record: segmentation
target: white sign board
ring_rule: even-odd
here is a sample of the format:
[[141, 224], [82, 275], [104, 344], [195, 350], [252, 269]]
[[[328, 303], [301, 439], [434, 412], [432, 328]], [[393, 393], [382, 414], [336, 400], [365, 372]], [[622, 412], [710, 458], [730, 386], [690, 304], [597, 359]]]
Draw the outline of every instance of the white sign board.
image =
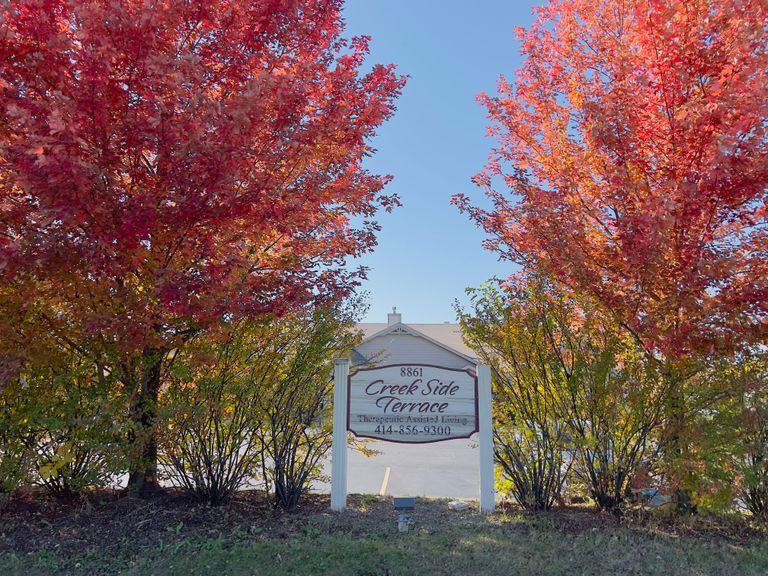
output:
[[348, 378], [348, 402], [347, 429], [359, 437], [372, 438], [401, 443], [426, 443], [458, 438], [467, 438], [478, 430], [477, 377], [467, 371], [419, 364], [408, 364], [359, 369]]

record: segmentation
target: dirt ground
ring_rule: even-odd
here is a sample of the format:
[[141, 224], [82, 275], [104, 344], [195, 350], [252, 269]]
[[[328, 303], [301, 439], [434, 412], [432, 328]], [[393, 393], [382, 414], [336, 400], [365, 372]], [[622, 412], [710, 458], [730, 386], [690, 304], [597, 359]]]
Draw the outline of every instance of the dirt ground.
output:
[[[0, 553], [11, 552], [20, 555], [45, 550], [66, 556], [75, 556], [96, 549], [102, 553], [129, 547], [137, 553], [192, 537], [216, 538], [236, 535], [240, 538], [259, 540], [288, 538], [292, 533], [310, 530], [359, 532], [361, 536], [388, 523], [394, 526], [397, 517], [390, 498], [360, 495], [349, 496], [349, 509], [340, 514], [330, 512], [328, 495], [307, 494], [294, 512], [277, 511], [261, 491], [246, 491], [238, 493], [234, 501], [225, 506], [213, 507], [197, 504], [180, 492], [166, 491], [142, 499], [116, 491], [92, 492], [74, 500], [60, 501], [36, 490], [13, 495], [0, 495]], [[481, 516], [474, 501], [465, 512], [450, 511], [446, 500], [419, 499], [411, 518], [425, 531], [447, 523], [479, 524], [485, 522], [506, 521], [515, 516], [551, 523], [555, 529], [567, 533], [604, 529], [614, 525], [622, 525], [642, 531], [742, 544], [766, 537], [766, 531], [743, 517], [711, 518], [700, 516], [674, 519], [646, 511], [636, 511], [621, 518], [587, 508], [568, 508], [544, 512], [527, 512], [504, 502], [492, 518]], [[510, 530], [528, 530], [528, 522], [511, 522]]]

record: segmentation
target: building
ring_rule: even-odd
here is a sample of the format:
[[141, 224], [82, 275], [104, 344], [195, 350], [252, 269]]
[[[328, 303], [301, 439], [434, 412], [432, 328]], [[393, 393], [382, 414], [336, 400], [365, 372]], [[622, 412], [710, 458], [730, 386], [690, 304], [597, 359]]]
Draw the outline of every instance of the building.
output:
[[353, 350], [352, 363], [357, 366], [365, 366], [395, 364], [428, 364], [459, 369], [475, 368], [477, 361], [476, 355], [463, 341], [459, 325], [454, 323], [428, 324], [405, 324], [402, 320], [402, 315], [393, 308], [393, 312], [388, 315], [387, 323], [361, 323], [356, 326], [363, 332], [363, 341]]

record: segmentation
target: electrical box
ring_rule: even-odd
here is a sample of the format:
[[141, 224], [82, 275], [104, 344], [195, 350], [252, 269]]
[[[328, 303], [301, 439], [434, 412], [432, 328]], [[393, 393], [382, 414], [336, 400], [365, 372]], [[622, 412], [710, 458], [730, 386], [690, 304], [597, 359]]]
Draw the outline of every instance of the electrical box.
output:
[[395, 510], [400, 511], [411, 511], [415, 509], [415, 497], [394, 497], [393, 502]]

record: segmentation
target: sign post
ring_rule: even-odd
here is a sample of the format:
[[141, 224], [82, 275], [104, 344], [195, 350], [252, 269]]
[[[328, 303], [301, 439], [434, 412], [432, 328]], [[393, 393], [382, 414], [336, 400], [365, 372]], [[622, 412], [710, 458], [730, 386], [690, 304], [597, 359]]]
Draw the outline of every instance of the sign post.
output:
[[477, 369], [478, 377], [478, 404], [480, 420], [479, 425], [480, 473], [480, 505], [482, 513], [492, 513], [495, 508], [493, 438], [492, 405], [492, 389], [491, 370], [489, 365], [479, 365]]
[[336, 359], [334, 363], [334, 397], [332, 451], [332, 460], [331, 509], [335, 511], [342, 511], [346, 506], [347, 486], [347, 423], [348, 401], [348, 379], [350, 363], [348, 359]]

